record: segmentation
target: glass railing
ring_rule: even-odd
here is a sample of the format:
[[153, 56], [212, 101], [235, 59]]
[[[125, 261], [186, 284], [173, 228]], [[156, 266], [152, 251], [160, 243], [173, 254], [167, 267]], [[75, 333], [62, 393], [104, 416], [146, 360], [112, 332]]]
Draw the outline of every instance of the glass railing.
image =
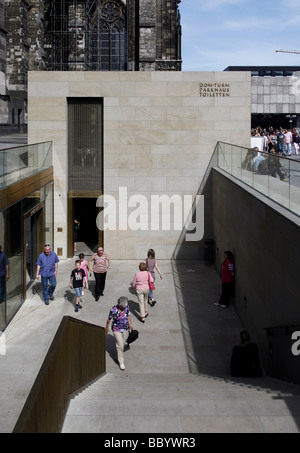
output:
[[258, 152], [254, 149], [250, 149], [222, 142], [218, 142], [215, 151], [217, 154], [217, 166], [224, 171], [242, 181], [287, 209], [300, 216], [300, 161], [278, 155], [274, 153]]
[[19, 146], [0, 150], [0, 190], [18, 181], [20, 181], [34, 174], [52, 166], [52, 142], [45, 142], [36, 144]]

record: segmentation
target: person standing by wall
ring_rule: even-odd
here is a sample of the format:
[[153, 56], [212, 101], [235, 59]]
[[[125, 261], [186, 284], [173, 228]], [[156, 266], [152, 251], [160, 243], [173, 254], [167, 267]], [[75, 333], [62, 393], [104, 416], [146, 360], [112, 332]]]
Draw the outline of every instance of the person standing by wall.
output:
[[78, 220], [74, 219], [74, 253], [78, 252], [77, 248], [77, 244], [79, 236], [80, 226], [80, 222]]
[[88, 265], [91, 272], [95, 273], [94, 274], [96, 284], [95, 287], [95, 300], [98, 301], [100, 296], [105, 295], [103, 294], [105, 286], [107, 270], [111, 268], [111, 262], [108, 256], [104, 253], [104, 249], [102, 247], [98, 247], [97, 252], [91, 258]]
[[[59, 259], [55, 252], [51, 251], [51, 248], [49, 244], [44, 245], [44, 251], [39, 256], [37, 261], [36, 278], [38, 280], [41, 274], [41, 279], [43, 295], [44, 300], [46, 305], [49, 305], [49, 299], [54, 300], [53, 294], [55, 290], [56, 286], [56, 281]], [[50, 285], [48, 289], [48, 287], [48, 280]]]
[[224, 260], [221, 267], [220, 275], [222, 283], [222, 291], [221, 296], [219, 302], [214, 304], [223, 308], [228, 308], [233, 291], [234, 273], [235, 269], [234, 268], [233, 255], [231, 251], [224, 251]]

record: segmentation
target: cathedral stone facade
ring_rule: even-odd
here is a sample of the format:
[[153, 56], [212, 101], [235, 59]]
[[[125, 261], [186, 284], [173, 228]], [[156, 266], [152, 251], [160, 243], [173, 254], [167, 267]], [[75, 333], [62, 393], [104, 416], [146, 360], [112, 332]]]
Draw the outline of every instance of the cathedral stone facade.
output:
[[0, 132], [26, 131], [27, 117], [27, 71], [181, 71], [181, 34], [180, 15], [178, 7], [179, 0], [0, 0], [0, 38], [1, 42], [0, 59]]

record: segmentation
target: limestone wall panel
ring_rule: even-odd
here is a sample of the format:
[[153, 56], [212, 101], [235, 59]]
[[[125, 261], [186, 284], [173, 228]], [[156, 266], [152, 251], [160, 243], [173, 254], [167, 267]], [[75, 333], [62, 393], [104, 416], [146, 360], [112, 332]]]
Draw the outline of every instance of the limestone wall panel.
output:
[[[120, 187], [127, 187], [128, 197], [143, 195], [149, 204], [141, 210], [141, 230], [105, 230], [104, 235], [104, 246], [112, 259], [144, 259], [146, 250], [151, 247], [155, 249], [158, 259], [171, 258], [181, 234], [180, 225], [181, 219], [171, 219], [170, 231], [151, 229], [151, 200], [153, 195], [180, 195], [183, 199], [186, 194], [196, 195], [217, 142], [223, 141], [245, 146], [250, 146], [251, 80], [248, 73], [214, 72], [149, 72], [106, 72], [59, 73], [37, 72], [29, 73], [29, 125], [28, 129], [29, 141], [53, 141], [54, 190], [55, 208], [55, 248], [63, 247], [62, 259], [66, 258], [67, 226], [67, 97], [102, 97], [104, 102], [103, 117], [103, 161], [104, 193], [111, 194], [118, 200]], [[199, 91], [200, 82], [209, 83], [222, 82], [231, 84], [229, 97], [206, 96], [201, 98]], [[58, 226], [63, 227], [63, 233], [56, 233]], [[148, 225], [146, 219], [146, 211], [149, 215]]]

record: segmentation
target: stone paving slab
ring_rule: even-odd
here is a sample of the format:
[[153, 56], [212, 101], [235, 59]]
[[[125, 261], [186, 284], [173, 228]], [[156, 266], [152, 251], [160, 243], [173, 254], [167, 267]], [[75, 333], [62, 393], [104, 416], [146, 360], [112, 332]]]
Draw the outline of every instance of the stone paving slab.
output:
[[231, 433], [295, 432], [299, 432], [300, 398], [298, 386], [283, 385], [284, 391], [291, 390], [286, 396], [280, 391], [280, 382], [268, 378], [254, 379], [248, 379], [246, 383], [231, 380], [211, 379], [203, 375], [188, 374], [182, 375], [133, 374], [129, 372], [120, 376], [107, 374], [71, 400], [62, 433], [85, 432], [116, 433], [190, 433], [227, 432]]

